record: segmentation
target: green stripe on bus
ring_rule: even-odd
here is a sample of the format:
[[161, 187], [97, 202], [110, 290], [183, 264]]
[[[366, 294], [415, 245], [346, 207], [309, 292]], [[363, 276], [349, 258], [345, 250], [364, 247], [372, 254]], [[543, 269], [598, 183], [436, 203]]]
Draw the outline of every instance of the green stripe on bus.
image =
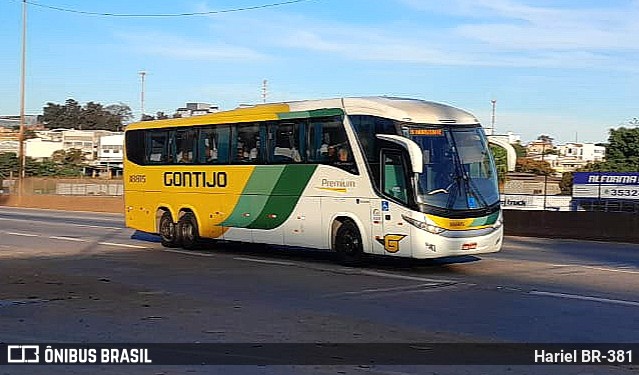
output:
[[270, 166], [256, 166], [241, 195], [270, 195], [281, 176], [286, 166], [284, 165], [274, 165]]
[[268, 195], [243, 195], [239, 200], [230, 216], [220, 224], [220, 226], [231, 227], [240, 227], [238, 228], [248, 227], [258, 216], [268, 201]]
[[490, 225], [494, 224], [497, 220], [499, 216], [499, 212], [496, 212], [492, 214], [484, 217], [477, 218], [471, 223], [470, 228], [474, 227], [486, 225]]
[[274, 165], [276, 166], [256, 166], [253, 171], [243, 191], [241, 196], [229, 217], [220, 224], [221, 226], [238, 227], [247, 227], [256, 219], [263, 209], [268, 199], [286, 166]]
[[287, 165], [281, 175], [260, 215], [248, 227], [254, 229], [273, 229], [279, 226], [288, 219], [317, 167], [316, 165]]
[[329, 117], [343, 115], [343, 110], [336, 108], [332, 109], [322, 109], [307, 111], [298, 111], [277, 113], [278, 119], [282, 120], [291, 119], [311, 118], [316, 117]]

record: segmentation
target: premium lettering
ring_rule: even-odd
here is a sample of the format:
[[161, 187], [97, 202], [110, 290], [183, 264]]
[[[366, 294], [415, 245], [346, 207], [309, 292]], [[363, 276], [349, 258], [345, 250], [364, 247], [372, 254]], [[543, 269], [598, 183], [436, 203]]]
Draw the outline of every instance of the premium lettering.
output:
[[334, 180], [322, 179], [321, 184], [322, 187], [337, 188], [354, 188], [357, 186], [356, 185], [355, 181], [341, 180]]
[[164, 172], [163, 181], [165, 186], [186, 187], [193, 187], [222, 188], [227, 186], [227, 172], [215, 172], [209, 173], [202, 171], [197, 171], [195, 172]]

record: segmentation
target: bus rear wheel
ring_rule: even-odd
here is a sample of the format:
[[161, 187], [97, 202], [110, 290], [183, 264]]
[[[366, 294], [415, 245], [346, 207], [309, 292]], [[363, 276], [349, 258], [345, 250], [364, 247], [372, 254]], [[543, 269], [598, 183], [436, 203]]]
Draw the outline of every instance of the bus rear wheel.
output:
[[196, 249], [200, 243], [200, 239], [198, 226], [197, 221], [193, 213], [187, 212], [179, 219], [177, 227], [177, 231], [183, 248], [188, 249]]
[[161, 244], [165, 247], [173, 248], [179, 246], [179, 240], [177, 235], [177, 231], [176, 224], [174, 223], [170, 212], [166, 211], [162, 214], [159, 224], [159, 232], [161, 239]]
[[337, 252], [338, 260], [341, 264], [348, 266], [358, 266], [363, 264], [363, 246], [360, 233], [356, 224], [350, 220], [345, 220], [339, 227], [337, 230], [335, 240], [335, 251]]

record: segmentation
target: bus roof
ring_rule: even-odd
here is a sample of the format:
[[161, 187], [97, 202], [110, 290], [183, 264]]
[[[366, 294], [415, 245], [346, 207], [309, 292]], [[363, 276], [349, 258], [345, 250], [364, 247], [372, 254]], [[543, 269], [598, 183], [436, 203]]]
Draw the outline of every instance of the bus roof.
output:
[[478, 120], [471, 113], [449, 105], [416, 99], [375, 96], [377, 97], [355, 97], [298, 101], [267, 104], [262, 104], [204, 115], [173, 119], [149, 121], [134, 123], [127, 126], [127, 130], [150, 128], [158, 128], [182, 126], [247, 122], [299, 118], [317, 117], [345, 113], [349, 115], [371, 115], [401, 121], [423, 124], [456, 124], [463, 125], [478, 124]]

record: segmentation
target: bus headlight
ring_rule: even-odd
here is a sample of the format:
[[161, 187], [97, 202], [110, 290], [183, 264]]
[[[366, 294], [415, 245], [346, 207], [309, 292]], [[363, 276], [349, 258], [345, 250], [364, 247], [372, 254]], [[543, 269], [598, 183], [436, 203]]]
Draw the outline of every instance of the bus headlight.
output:
[[414, 226], [420, 229], [425, 230], [431, 233], [435, 234], [439, 234], [445, 231], [445, 229], [425, 222], [414, 219], [405, 215], [402, 215], [402, 218], [409, 223]]
[[496, 229], [500, 228], [503, 224], [503, 221], [501, 217], [491, 226], [495, 229]]

